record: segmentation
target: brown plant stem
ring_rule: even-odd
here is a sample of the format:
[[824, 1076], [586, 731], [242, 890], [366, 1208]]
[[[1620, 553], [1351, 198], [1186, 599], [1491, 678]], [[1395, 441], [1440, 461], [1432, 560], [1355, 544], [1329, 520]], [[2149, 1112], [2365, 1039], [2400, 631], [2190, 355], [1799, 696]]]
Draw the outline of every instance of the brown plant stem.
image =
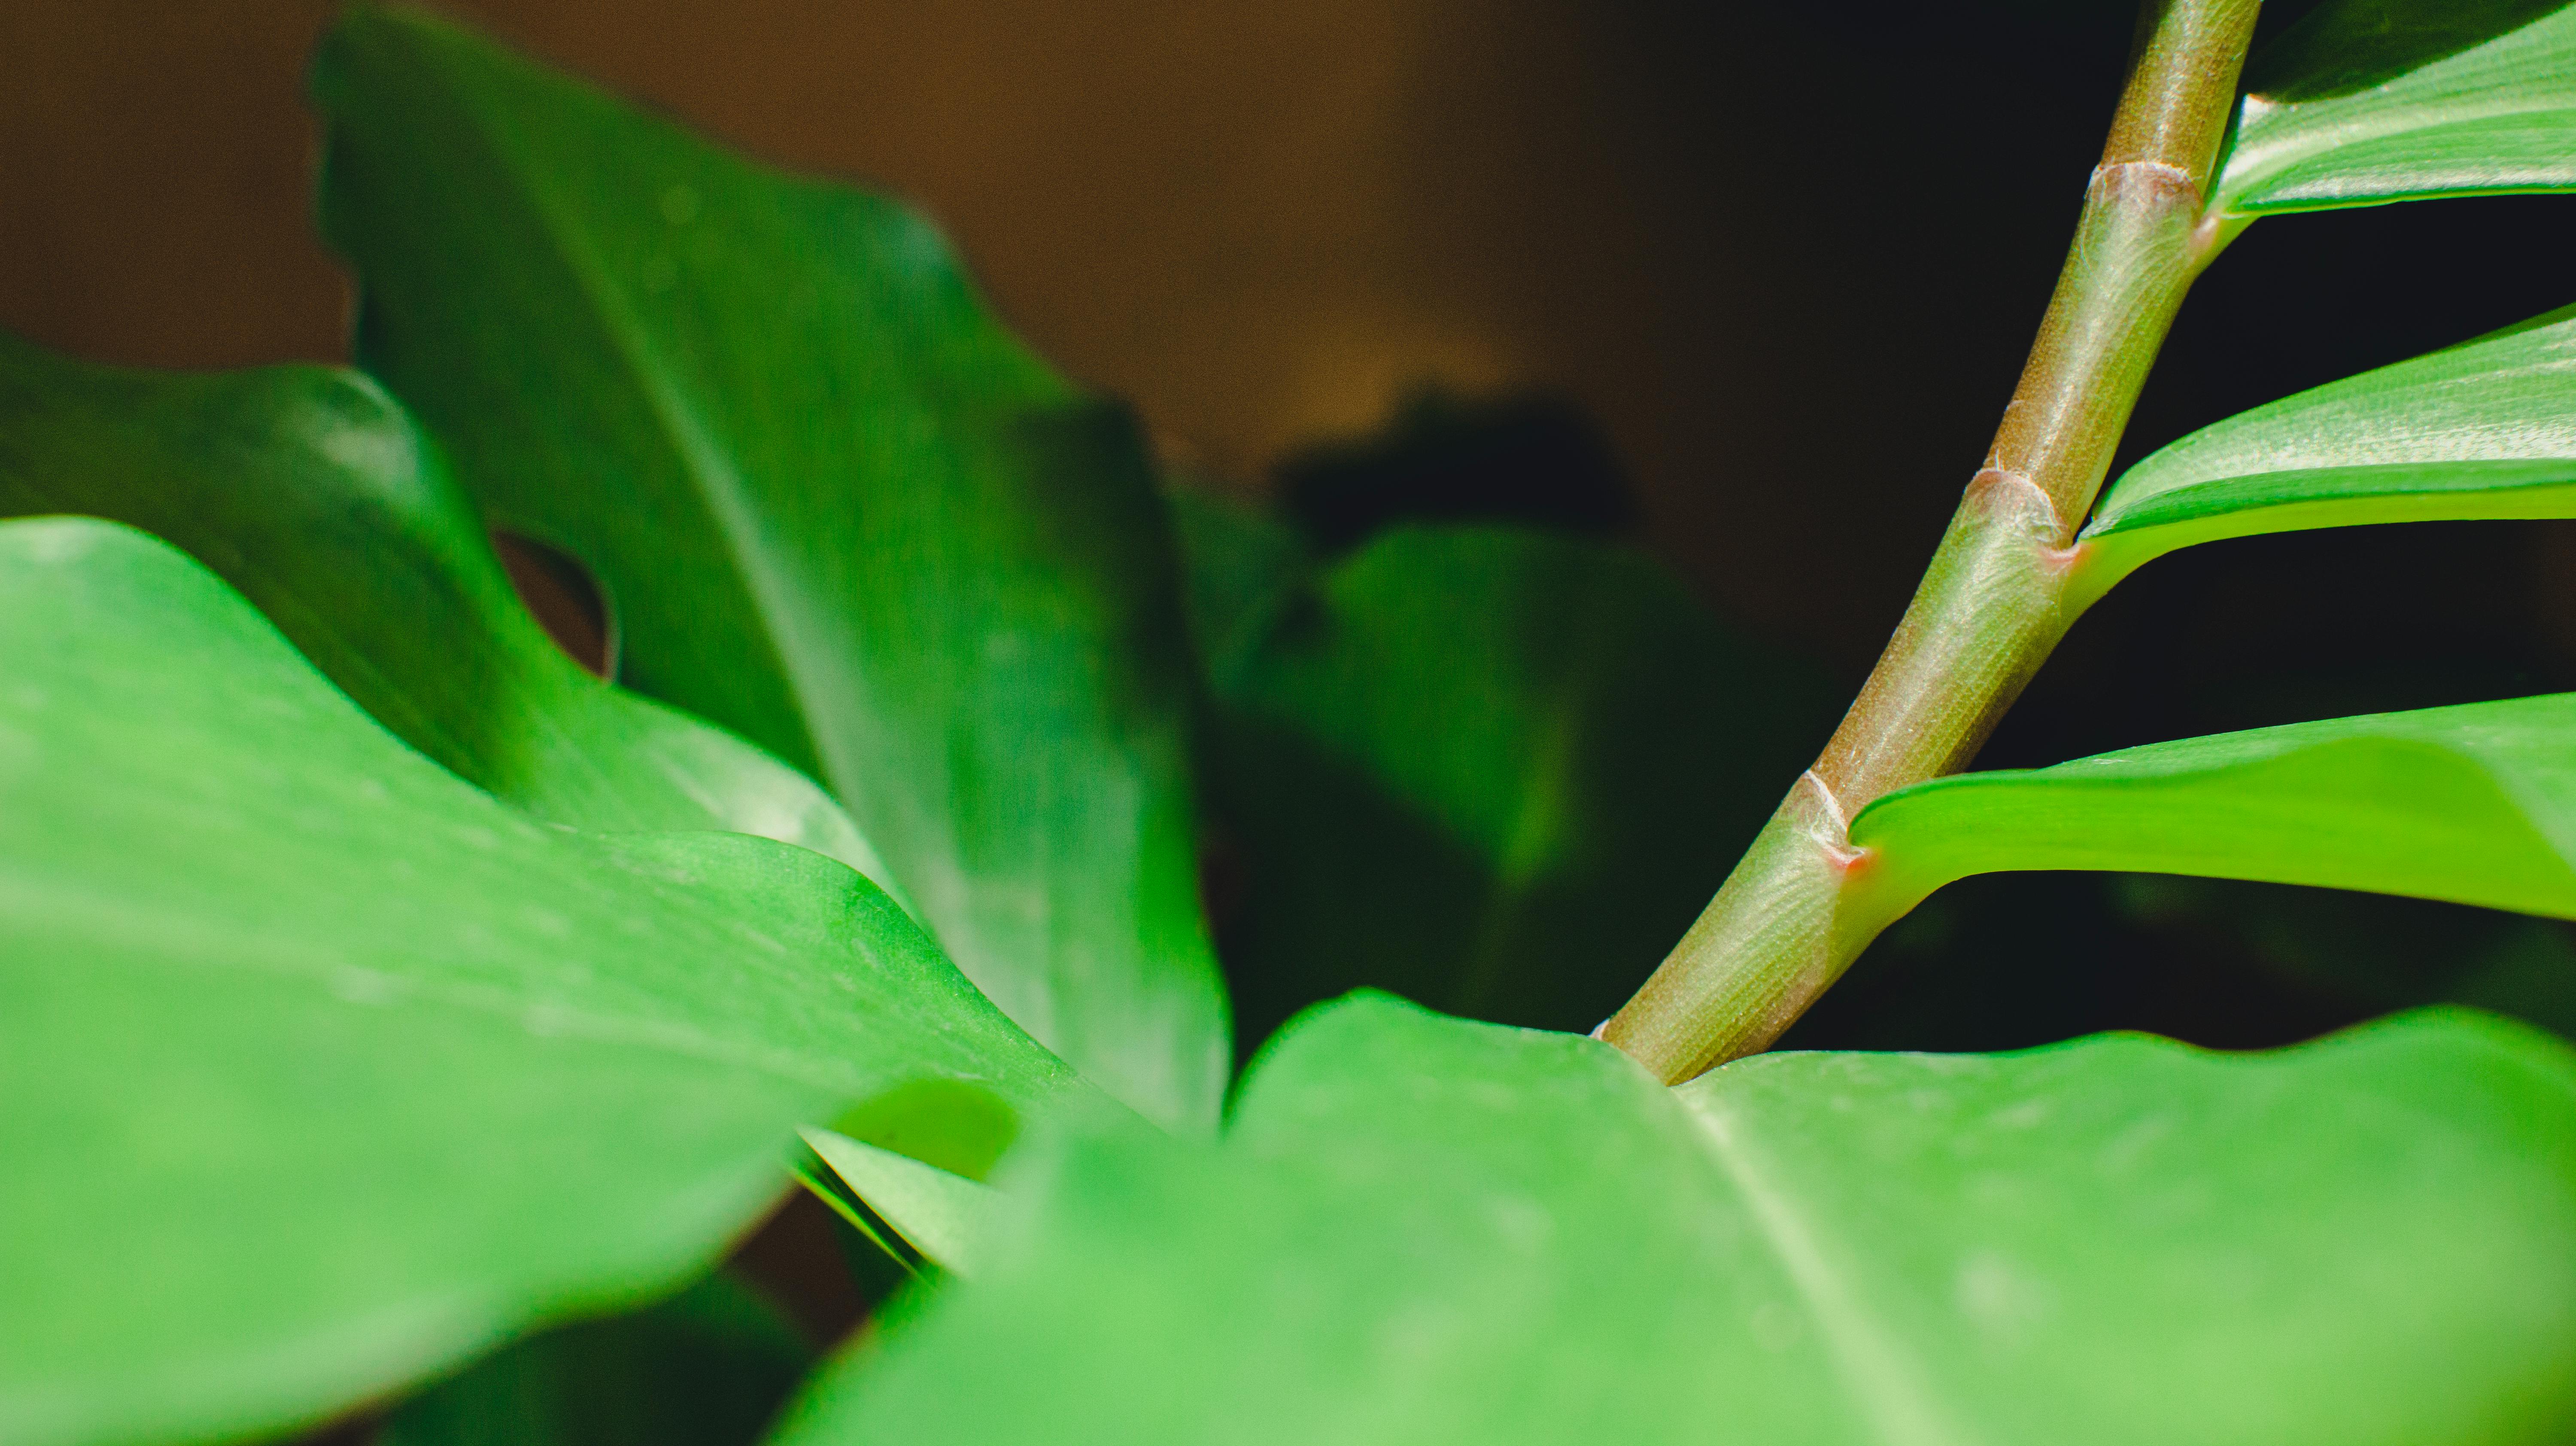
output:
[[1828, 987], [1883, 924], [1849, 895], [1874, 861], [1847, 843], [1849, 819], [1881, 794], [1964, 767], [2064, 632], [2075, 532], [2089, 511], [2152, 362], [2191, 282], [2234, 232], [2203, 207], [2260, 0], [2150, 0], [2143, 38], [2054, 295], [1984, 467], [1977, 473], [1892, 641], [1821, 757], [1797, 783], [1699, 919], [1636, 996], [1603, 1026], [1602, 1036], [1672, 1083], [1767, 1046]]

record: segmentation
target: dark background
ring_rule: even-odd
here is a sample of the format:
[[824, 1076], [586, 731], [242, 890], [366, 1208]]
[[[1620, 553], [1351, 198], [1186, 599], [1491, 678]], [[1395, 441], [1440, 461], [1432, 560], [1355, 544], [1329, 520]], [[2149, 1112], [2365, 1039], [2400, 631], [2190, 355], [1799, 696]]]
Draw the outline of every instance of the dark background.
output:
[[[1422, 382], [1469, 397], [1545, 392], [1591, 416], [1635, 492], [1640, 535], [1728, 616], [1856, 681], [1885, 637], [1985, 444], [2045, 301], [2118, 88], [2134, 16], [2128, 4], [2071, 0], [1752, 5], [1661, 0], [459, 0], [441, 7], [774, 160], [891, 185], [940, 217], [1010, 319], [1073, 374], [1136, 401], [1168, 451], [1220, 485], [1254, 494], [1299, 450], [1379, 427]], [[313, 127], [300, 105], [301, 58], [332, 7], [317, 0], [13, 0], [0, 11], [0, 325], [85, 356], [196, 367], [342, 355], [346, 286], [306, 221]], [[2364, 529], [2226, 544], [2158, 563], [2086, 618], [1988, 750], [1986, 765], [2037, 764], [2159, 737], [2576, 687], [2576, 533], [2564, 524]], [[1797, 1038], [1812, 1043], [2002, 1046], [2125, 1024], [2231, 1045], [2289, 1039], [2408, 999], [2463, 993], [2464, 957], [2554, 947], [2484, 915], [2314, 896], [2050, 877], [1964, 885], [1892, 937]], [[2240, 409], [2576, 301], [2576, 198], [2425, 203], [2261, 223], [2202, 281], [2142, 402], [2127, 457]], [[2287, 958], [2395, 942], [2432, 963]], [[2274, 3], [2267, 33], [2306, 7]]]

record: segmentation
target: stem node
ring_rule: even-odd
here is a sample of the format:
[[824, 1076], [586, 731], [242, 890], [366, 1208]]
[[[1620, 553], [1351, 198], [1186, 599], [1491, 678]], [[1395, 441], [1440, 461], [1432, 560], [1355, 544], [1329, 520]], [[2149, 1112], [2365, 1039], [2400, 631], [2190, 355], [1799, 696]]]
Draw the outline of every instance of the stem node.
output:
[[1640, 991], [1598, 1033], [1671, 1082], [1769, 1045], [1903, 908], [1887, 890], [1867, 887], [1877, 856], [1849, 846], [1850, 819], [1883, 793], [1963, 768], [2064, 632], [2094, 545], [2076, 541], [2157, 350], [2193, 278], [2244, 224], [2202, 213], [2260, 0], [2152, 0], [2144, 36], [2054, 296], [1997, 436], [1885, 653], [1816, 765], [1800, 778], [1699, 919]]

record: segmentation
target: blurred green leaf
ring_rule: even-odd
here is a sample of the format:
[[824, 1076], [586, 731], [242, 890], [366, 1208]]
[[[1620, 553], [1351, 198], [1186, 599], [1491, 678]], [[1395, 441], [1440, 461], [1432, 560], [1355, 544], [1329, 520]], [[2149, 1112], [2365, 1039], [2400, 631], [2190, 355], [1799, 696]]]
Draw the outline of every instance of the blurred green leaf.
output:
[[803, 1131], [804, 1140], [859, 1199], [923, 1257], [959, 1276], [977, 1275], [982, 1265], [995, 1195], [989, 1186], [826, 1129], [810, 1126]]
[[323, 41], [313, 87], [329, 125], [321, 207], [325, 231], [361, 274], [358, 355], [437, 435], [495, 524], [560, 546], [594, 566], [615, 604], [627, 681], [814, 770], [841, 798], [947, 951], [1004, 1009], [1085, 1073], [1163, 1123], [1211, 1123], [1228, 1073], [1225, 1001], [1199, 909], [1187, 753], [1188, 649], [1162, 508], [1133, 421], [1063, 382], [991, 319], [928, 224], [889, 200], [756, 166], [629, 106], [424, 15], [362, 7]]
[[1444, 1020], [1379, 998], [1313, 1014], [1263, 1055], [1218, 1150], [1131, 1138], [1074, 1146], [1013, 1185], [1047, 1197], [1032, 1229], [975, 1288], [932, 1297], [819, 1379], [781, 1427], [781, 1446], [851, 1442], [1386, 1443], [1733, 1440], [1851, 1443], [1992, 1441], [2366, 1443], [2562, 1441], [2576, 1415], [2576, 1058], [2548, 1038], [2471, 1012], [2421, 1013], [2278, 1054], [2218, 1057], [2152, 1038], [2110, 1035], [2010, 1056], [1793, 1054], [1753, 1057], [1670, 1092], [1604, 1045]]
[[2576, 306], [2450, 348], [2308, 391], [2215, 424], [2158, 451], [2129, 470], [2107, 492], [2081, 536], [2091, 544], [2076, 579], [2074, 607], [2080, 610], [2136, 568], [2181, 546], [2262, 533], [2389, 522], [2576, 516]]
[[1318, 576], [1275, 591], [1218, 657], [1214, 796], [1239, 848], [1244, 898], [1223, 924], [1227, 959], [1247, 1037], [1256, 1037], [1308, 1003], [1372, 984], [1451, 1011], [1518, 1023], [1589, 1029], [1643, 979], [1694, 916], [1831, 725], [1839, 701], [1819, 676], [1727, 633], [1664, 569], [1627, 548], [1502, 527], [1406, 527], [1387, 532]]
[[1971, 773], [1915, 785], [1871, 803], [1852, 822], [1850, 841], [1879, 855], [1857, 879], [1864, 928], [1902, 912], [1943, 884], [1973, 874], [2011, 870], [2104, 870], [2216, 877], [2376, 891], [2576, 919], [2576, 693], [2321, 721], [2148, 745], [2036, 770]]
[[0, 334], [0, 514], [79, 513], [127, 522], [183, 548], [245, 595], [334, 682], [407, 743], [497, 796], [554, 822], [610, 830], [720, 829], [779, 838], [838, 858], [883, 884], [888, 873], [841, 809], [811, 780], [718, 729], [592, 678], [561, 653], [526, 611], [434, 447], [374, 383], [353, 372], [301, 367], [218, 374], [157, 373], [80, 364]]
[[511, 1345], [401, 1404], [383, 1423], [378, 1446], [752, 1446], [810, 1364], [812, 1353], [771, 1304], [721, 1272], [642, 1312], [567, 1326]]
[[989, 1092], [1020, 1112], [1054, 1107], [1078, 1082], [980, 996], [888, 898], [843, 864], [766, 840], [724, 833], [588, 834], [536, 822], [456, 779], [367, 720], [223, 583], [166, 545], [105, 521], [48, 519], [0, 524], [0, 1001], [9, 1044], [0, 1051], [0, 1436], [15, 1445], [222, 1437], [282, 1427], [412, 1379], [543, 1320], [631, 1303], [699, 1272], [779, 1192], [795, 1126], [935, 1078]]
[[2328, 0], [2252, 59], [2246, 100], [2214, 190], [2213, 211], [2244, 216], [2372, 204], [2433, 196], [2576, 189], [2576, 8], [2563, 0]]
[[2113, 877], [2111, 895], [2124, 921], [2162, 934], [2169, 951], [2204, 958], [2219, 952], [2292, 986], [2372, 1014], [2439, 1001], [2473, 1004], [2576, 1038], [2576, 932], [2563, 922], [2402, 897], [2187, 877], [2137, 875]]
[[1275, 611], [1308, 581], [1315, 564], [1314, 549], [1299, 529], [1268, 511], [1196, 487], [1174, 487], [1167, 497], [1183, 567], [1185, 614], [1203, 666], [1216, 691], [1225, 691], [1258, 650]]

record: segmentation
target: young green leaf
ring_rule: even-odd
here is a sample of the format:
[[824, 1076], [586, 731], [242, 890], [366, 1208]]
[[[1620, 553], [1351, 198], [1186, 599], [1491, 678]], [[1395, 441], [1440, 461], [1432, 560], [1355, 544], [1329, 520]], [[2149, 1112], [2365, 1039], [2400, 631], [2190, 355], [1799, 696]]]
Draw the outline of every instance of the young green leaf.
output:
[[768, 1301], [721, 1272], [644, 1311], [555, 1329], [511, 1345], [405, 1401], [388, 1415], [375, 1442], [384, 1446], [752, 1446], [811, 1361], [812, 1352]]
[[244, 594], [328, 676], [389, 729], [460, 776], [543, 818], [579, 827], [616, 830], [720, 829], [779, 838], [843, 860], [884, 885], [887, 870], [836, 803], [809, 779], [721, 730], [588, 676], [551, 643], [517, 598], [470, 507], [429, 442], [375, 384], [357, 373], [301, 366], [221, 374], [168, 374], [80, 364], [0, 333], [0, 515], [82, 513], [127, 522], [182, 547]]
[[730, 833], [586, 834], [536, 822], [458, 780], [368, 721], [220, 580], [166, 545], [110, 522], [47, 519], [0, 524], [0, 1010], [9, 1042], [0, 1052], [0, 1436], [19, 1446], [230, 1436], [281, 1427], [385, 1390], [549, 1318], [631, 1302], [697, 1273], [778, 1191], [795, 1126], [938, 1079], [989, 1092], [1022, 1112], [1054, 1107], [1077, 1082], [971, 987], [890, 900], [847, 867], [807, 851]]
[[2009, 1056], [1790, 1054], [1745, 1059], [1671, 1092], [1605, 1045], [1447, 1020], [1365, 997], [1314, 1014], [1264, 1054], [1219, 1150], [1132, 1138], [1077, 1145], [1014, 1184], [1047, 1199], [995, 1274], [910, 1311], [820, 1379], [782, 1425], [778, 1442], [1429, 1443], [1724, 1440], [1870, 1443], [2262, 1441], [2273, 1446], [2562, 1441], [2576, 1413], [2576, 1057], [2547, 1037], [2472, 1012], [2419, 1013], [2280, 1054], [2227, 1057], [2142, 1037], [2105, 1037]]
[[1771, 809], [1779, 776], [1793, 773], [1833, 719], [1834, 697], [1819, 676], [1728, 634], [1665, 570], [1626, 548], [1500, 527], [1399, 527], [1259, 609], [1213, 670], [1216, 800], [1241, 852], [1246, 891], [1225, 939], [1246, 1032], [1273, 1028], [1300, 1007], [1362, 985], [1384, 987], [1447, 1010], [1516, 1023], [1588, 1029], [1649, 972]]
[[1057, 378], [987, 314], [930, 226], [889, 200], [759, 167], [605, 95], [415, 12], [360, 8], [331, 32], [317, 59], [313, 89], [329, 125], [321, 207], [326, 233], [361, 273], [360, 359], [424, 419], [496, 524], [562, 543], [595, 567], [616, 604], [630, 685], [723, 724], [818, 775], [840, 796], [952, 958], [1013, 1016], [1097, 1081], [1162, 1122], [1212, 1123], [1229, 1061], [1224, 1000], [1199, 910], [1186, 741], [1188, 650], [1161, 505], [1133, 421]]
[[2082, 536], [2067, 610], [2079, 612], [2133, 570], [2166, 553], [2195, 543], [2274, 532], [2388, 522], [2576, 516], [2576, 307], [2569, 307], [2458, 346], [2304, 392], [2211, 426], [2163, 449], [2131, 468], [2109, 489]]
[[1874, 931], [1944, 883], [1974, 874], [2011, 870], [2087, 869], [2206, 876], [2377, 891], [2576, 919], [2576, 693], [2316, 722], [2149, 745], [2036, 770], [1973, 773], [1922, 783], [1874, 802], [1851, 823], [1851, 844], [1871, 852], [1854, 876], [1855, 926]]
[[807, 1143], [850, 1190], [920, 1255], [956, 1275], [972, 1276], [981, 1269], [996, 1193], [987, 1185], [824, 1128], [808, 1127], [802, 1133]]
[[2214, 188], [2213, 212], [2244, 217], [2450, 195], [2576, 189], [2576, 7], [2563, 0], [2329, 0], [2253, 58], [2234, 140]]

